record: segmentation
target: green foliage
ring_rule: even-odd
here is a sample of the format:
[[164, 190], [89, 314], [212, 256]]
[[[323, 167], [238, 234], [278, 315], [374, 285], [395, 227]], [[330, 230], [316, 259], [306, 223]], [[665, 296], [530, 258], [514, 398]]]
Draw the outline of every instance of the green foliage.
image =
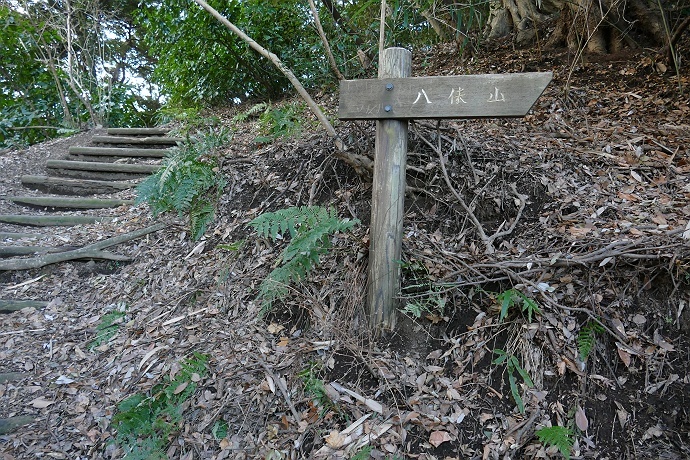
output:
[[365, 446], [351, 457], [350, 456], [350, 460], [369, 460], [371, 455], [372, 447], [370, 446]]
[[270, 141], [282, 137], [288, 137], [296, 135], [301, 132], [304, 108], [304, 104], [289, 104], [282, 107], [273, 107], [269, 105], [259, 118], [259, 125], [261, 130], [265, 137], [263, 138], [257, 138], [256, 142], [261, 142]]
[[541, 311], [535, 301], [516, 289], [509, 289], [497, 295], [496, 300], [501, 307], [499, 321], [503, 321], [508, 315], [510, 309], [519, 304], [522, 313], [527, 312], [528, 318], [528, 322], [532, 322], [532, 315], [541, 315]]
[[[115, 19], [115, 14], [123, 11], [126, 1], [108, 5], [94, 0], [78, 0], [71, 2], [3, 2], [0, 6], [0, 112], [0, 148], [30, 144], [63, 134], [61, 130], [79, 128], [87, 124], [140, 126], [150, 123], [152, 114], [158, 107], [156, 98], [142, 97], [140, 88], [129, 82], [127, 77], [146, 67], [144, 56], [135, 49], [135, 34], [125, 19]], [[70, 14], [65, 10], [69, 6]]]
[[574, 434], [570, 428], [559, 426], [543, 427], [535, 432], [540, 442], [544, 444], [557, 447], [561, 453], [566, 459], [570, 459], [570, 453], [574, 444]]
[[594, 321], [590, 321], [580, 329], [577, 339], [577, 345], [581, 361], [586, 361], [590, 353], [594, 348], [596, 344], [596, 335], [605, 332], [604, 328], [598, 323]]
[[[270, 61], [260, 56], [204, 10], [189, 2], [181, 0], [168, 0], [163, 9], [156, 0], [143, 0], [136, 16], [136, 22], [144, 31], [144, 40], [157, 64], [152, 77], [170, 97], [173, 104], [180, 103], [206, 105], [236, 100], [243, 101], [253, 97], [265, 99], [281, 96], [291, 87], [288, 81]], [[324, 55], [313, 53], [313, 47], [320, 44], [319, 37], [310, 27], [309, 8], [299, 0], [213, 0], [208, 3], [260, 44], [269, 48], [297, 75], [306, 76], [315, 82], [328, 75], [328, 64]]]
[[215, 153], [220, 147], [229, 141], [229, 133], [222, 129], [218, 131], [211, 130], [194, 141], [188, 138], [184, 144], [171, 149], [171, 153], [165, 158], [162, 167], [154, 174], [150, 176], [137, 187], [137, 203], [147, 202], [154, 216], [164, 212], [175, 211], [181, 216], [187, 213], [192, 239], [197, 241], [205, 232], [208, 225], [214, 218], [216, 205], [226, 184], [225, 180], [218, 170], [219, 163]]
[[171, 131], [171, 135], [183, 137], [191, 136], [197, 132], [206, 130], [210, 128], [217, 128], [220, 124], [220, 119], [216, 116], [205, 114], [203, 109], [199, 107], [182, 107], [169, 104], [159, 110], [158, 115], [159, 122], [162, 124], [173, 122], [181, 123], [181, 126]]
[[303, 381], [304, 392], [314, 398], [322, 407], [327, 408], [331, 407], [332, 403], [326, 392], [323, 380], [317, 377], [317, 373], [321, 369], [321, 365], [316, 362], [310, 362], [307, 367], [298, 373], [297, 376]]
[[518, 387], [516, 373], [520, 376], [527, 387], [533, 388], [534, 384], [529, 375], [520, 364], [516, 356], [501, 349], [494, 349], [494, 354], [499, 356], [491, 362], [496, 365], [505, 364], [508, 376], [511, 393], [517, 405], [518, 409], [521, 413], [524, 413], [524, 403]]
[[221, 440], [227, 436], [229, 431], [229, 426], [226, 421], [221, 419], [216, 421], [211, 429], [211, 433], [216, 440]]
[[236, 123], [245, 121], [249, 118], [253, 116], [258, 116], [270, 108], [269, 104], [265, 102], [261, 102], [263, 103], [254, 104], [251, 108], [244, 112], [239, 113], [233, 117], [232, 121]]
[[329, 236], [337, 232], [341, 232], [349, 229], [360, 222], [357, 220], [339, 219], [335, 209], [316, 206], [309, 207], [293, 207], [263, 214], [253, 220], [248, 224], [261, 236], [275, 240], [284, 236], [288, 232], [292, 238], [280, 257], [282, 265], [272, 271], [259, 287], [259, 297], [262, 301], [264, 313], [270, 309], [274, 301], [281, 299], [288, 294], [288, 284], [305, 279], [313, 267], [319, 263], [319, 258], [328, 252], [330, 245]]
[[163, 382], [157, 385], [146, 395], [136, 394], [122, 401], [118, 406], [118, 410], [112, 420], [113, 425], [117, 432], [115, 442], [125, 450], [125, 459], [166, 459], [165, 449], [169, 442], [171, 436], [175, 433], [182, 418], [183, 404], [196, 390], [197, 382], [207, 374], [208, 356], [196, 352], [192, 357], [182, 362], [180, 370], [172, 380], [166, 376]]
[[100, 346], [109, 342], [118, 332], [122, 321], [126, 314], [125, 310], [126, 306], [122, 303], [118, 308], [107, 313], [102, 317], [100, 323], [96, 329], [96, 336], [93, 341], [89, 344], [89, 350], [92, 350]]

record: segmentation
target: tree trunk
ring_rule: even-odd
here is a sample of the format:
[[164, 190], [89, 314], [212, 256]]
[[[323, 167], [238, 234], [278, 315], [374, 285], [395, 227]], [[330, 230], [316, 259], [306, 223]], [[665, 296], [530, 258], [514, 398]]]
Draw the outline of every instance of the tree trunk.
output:
[[[490, 14], [485, 33], [486, 38], [497, 38], [513, 34], [515, 42], [519, 45], [525, 45], [538, 38], [544, 38], [546, 34], [543, 27], [545, 21], [559, 13], [555, 29], [548, 40], [547, 46], [555, 47], [566, 45], [570, 48], [596, 54], [603, 54], [616, 52], [624, 46], [637, 47], [644, 45], [659, 46], [668, 43], [659, 11], [647, 7], [644, 0], [575, 0], [567, 2], [563, 0], [490, 0]], [[639, 39], [645, 39], [646, 43], [640, 44]]]

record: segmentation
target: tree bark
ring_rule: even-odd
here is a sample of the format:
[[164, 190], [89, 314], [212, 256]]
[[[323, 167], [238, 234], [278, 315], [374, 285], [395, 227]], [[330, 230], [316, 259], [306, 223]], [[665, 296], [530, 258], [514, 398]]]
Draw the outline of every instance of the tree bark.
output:
[[546, 35], [539, 33], [545, 20], [560, 10], [560, 15], [555, 29], [548, 41], [547, 46], [557, 46], [566, 45], [570, 48], [597, 54], [616, 52], [624, 45], [632, 47], [639, 46], [631, 39], [629, 25], [635, 23], [635, 30], [648, 38], [653, 45], [667, 44], [661, 19], [658, 13], [650, 9], [640, 0], [575, 0], [571, 1], [557, 0], [490, 0], [490, 14], [484, 36], [491, 39], [501, 37], [514, 33], [516, 44], [523, 45]]
[[21, 181], [24, 186], [28, 188], [46, 191], [57, 194], [68, 195], [100, 194], [115, 193], [136, 187], [137, 182], [107, 181], [98, 180], [74, 179], [46, 176], [40, 176], [26, 175], [21, 177]]
[[46, 226], [70, 226], [90, 224], [109, 219], [104, 217], [86, 216], [59, 215], [43, 216], [13, 215], [0, 215], [0, 222], [18, 225], [37, 226], [43, 227]]

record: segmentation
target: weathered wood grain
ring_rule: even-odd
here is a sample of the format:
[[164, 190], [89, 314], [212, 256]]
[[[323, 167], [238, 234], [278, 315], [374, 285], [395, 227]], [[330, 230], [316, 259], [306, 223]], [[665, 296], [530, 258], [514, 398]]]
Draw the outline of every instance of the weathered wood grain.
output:
[[167, 149], [157, 149], [153, 148], [149, 149], [143, 148], [128, 148], [106, 147], [85, 147], [73, 146], [69, 148], [69, 154], [72, 155], [93, 156], [97, 157], [101, 156], [114, 157], [129, 157], [152, 158], [163, 158], [170, 151]]
[[360, 80], [345, 80], [340, 82], [340, 97], [338, 117], [344, 119], [420, 119], [511, 117], [521, 117], [527, 114], [530, 109], [552, 79], [552, 72], [535, 72], [529, 73], [422, 77], [414, 78], [391, 78]]
[[117, 144], [146, 145], [174, 145], [185, 141], [185, 138], [173, 137], [132, 137], [110, 136], [92, 136], [92, 143]]
[[130, 205], [134, 203], [134, 200], [106, 199], [82, 197], [33, 197], [11, 196], [6, 196], [4, 199], [20, 205], [25, 205], [44, 208], [83, 209], [98, 209], [118, 207], [124, 205]]
[[43, 227], [48, 226], [70, 226], [86, 224], [90, 224], [110, 219], [109, 217], [85, 216], [61, 215], [48, 215], [50, 216], [41, 215], [37, 216], [33, 215], [0, 215], [0, 222], [10, 224], [32, 226], [39, 226]]
[[107, 128], [107, 135], [123, 136], [159, 136], [166, 135], [170, 130], [167, 128]]
[[101, 180], [79, 179], [72, 179], [66, 178], [35, 175], [26, 175], [21, 177], [22, 184], [28, 188], [59, 194], [68, 195], [103, 194], [116, 193], [120, 191], [136, 187], [137, 182], [129, 182]]
[[[400, 268], [403, 222], [408, 126], [407, 120], [381, 120], [377, 122], [371, 213], [368, 300], [370, 321], [375, 330], [379, 332], [383, 329], [391, 330], [395, 327], [396, 319], [395, 297], [399, 291], [400, 281]], [[403, 48], [388, 48], [383, 53], [382, 77], [408, 77], [411, 72], [411, 52]]]

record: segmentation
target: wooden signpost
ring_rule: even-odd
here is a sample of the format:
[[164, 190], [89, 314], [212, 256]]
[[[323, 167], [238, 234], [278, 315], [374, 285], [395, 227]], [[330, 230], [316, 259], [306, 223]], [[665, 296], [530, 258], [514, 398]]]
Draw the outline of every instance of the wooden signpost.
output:
[[343, 80], [340, 84], [339, 118], [347, 120], [360, 119], [372, 119], [377, 121], [371, 217], [368, 299], [370, 321], [375, 330], [387, 329], [392, 330], [395, 326], [395, 299], [400, 287], [400, 268], [403, 222], [408, 124], [408, 119], [421, 119], [509, 117], [524, 117], [552, 79], [551, 72], [427, 77], [411, 78], [411, 53], [405, 48], [389, 48], [384, 51], [379, 79], [361, 80]]

